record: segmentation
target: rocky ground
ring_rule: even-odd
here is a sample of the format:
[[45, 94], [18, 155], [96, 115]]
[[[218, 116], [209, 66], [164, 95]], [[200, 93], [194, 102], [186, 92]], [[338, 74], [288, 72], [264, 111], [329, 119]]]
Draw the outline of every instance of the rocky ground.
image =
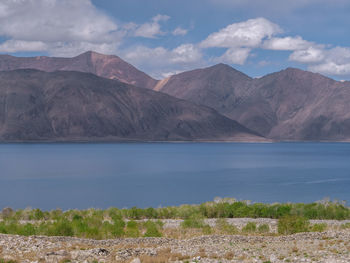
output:
[[[35, 236], [27, 237], [12, 235], [0, 235], [0, 258], [6, 261], [13, 260], [19, 262], [131, 262], [135, 263], [186, 262], [259, 262], [264, 263], [271, 262], [323, 262], [350, 263], [350, 229], [343, 229], [339, 226], [345, 221], [312, 221], [312, 223], [326, 222], [329, 226], [327, 231], [322, 233], [316, 232], [301, 233], [287, 236], [280, 236], [273, 233], [276, 229], [277, 221], [268, 219], [228, 219], [229, 223], [242, 228], [247, 222], [266, 223], [271, 226], [271, 233], [263, 235], [210, 235], [198, 236], [184, 239], [166, 238], [131, 238], [107, 240], [95, 240], [67, 237], [51, 237]], [[179, 228], [180, 220], [165, 220], [164, 228], [172, 229]], [[209, 219], [206, 223], [214, 225], [216, 221]]]

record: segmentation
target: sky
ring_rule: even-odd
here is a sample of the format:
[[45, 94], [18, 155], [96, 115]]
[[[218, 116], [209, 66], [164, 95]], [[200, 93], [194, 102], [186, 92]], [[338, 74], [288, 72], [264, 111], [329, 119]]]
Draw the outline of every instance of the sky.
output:
[[207, 67], [219, 63], [228, 64], [252, 77], [258, 77], [290, 67], [295, 67], [319, 73], [340, 80], [350, 80], [350, 0], [344, 0], [124, 0], [0, 0], [0, 53], [18, 56], [47, 56], [70, 57], [92, 50], [100, 53], [116, 55], [157, 79], [161, 79], [173, 74], [197, 68]]

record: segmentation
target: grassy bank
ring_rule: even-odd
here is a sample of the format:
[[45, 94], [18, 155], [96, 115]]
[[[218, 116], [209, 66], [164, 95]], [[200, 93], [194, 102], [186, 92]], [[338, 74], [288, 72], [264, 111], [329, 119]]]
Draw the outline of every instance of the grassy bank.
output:
[[[122, 237], [158, 237], [163, 236], [174, 237], [185, 236], [189, 233], [206, 234], [235, 234], [239, 233], [250, 234], [270, 234], [269, 225], [257, 225], [251, 221], [240, 230], [226, 222], [225, 218], [270, 218], [279, 219], [278, 230], [279, 234], [290, 234], [298, 232], [317, 231], [323, 231], [328, 227], [323, 224], [310, 225], [309, 219], [334, 219], [339, 220], [350, 219], [350, 209], [343, 204], [336, 202], [319, 202], [307, 204], [299, 203], [275, 204], [251, 203], [228, 199], [224, 199], [217, 202], [209, 202], [198, 205], [184, 205], [176, 207], [154, 208], [141, 209], [136, 207], [128, 209], [111, 208], [104, 210], [95, 209], [63, 211], [59, 209], [48, 211], [42, 211], [38, 209], [13, 210], [9, 208], [3, 209], [1, 213], [0, 233], [25, 235], [72, 236], [99, 239]], [[163, 229], [162, 219], [184, 219], [180, 229], [172, 233], [167, 230]], [[218, 218], [215, 227], [211, 227], [205, 223], [205, 218]], [[135, 221], [141, 219], [145, 221]]]

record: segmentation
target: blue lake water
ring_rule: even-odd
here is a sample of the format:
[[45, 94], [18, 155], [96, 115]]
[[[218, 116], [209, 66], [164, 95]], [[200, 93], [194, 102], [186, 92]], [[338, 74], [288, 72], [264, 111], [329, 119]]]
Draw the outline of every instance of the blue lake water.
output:
[[103, 208], [112, 206], [121, 207], [154, 207], [187, 203], [199, 203], [212, 200], [216, 197], [230, 197], [257, 202], [311, 202], [327, 197], [334, 199], [350, 201], [350, 143], [172, 143], [122, 143], [120, 144], [0, 144], [0, 208], [7, 206], [18, 208], [31, 207], [45, 209], [63, 208], [61, 209], [94, 207]]

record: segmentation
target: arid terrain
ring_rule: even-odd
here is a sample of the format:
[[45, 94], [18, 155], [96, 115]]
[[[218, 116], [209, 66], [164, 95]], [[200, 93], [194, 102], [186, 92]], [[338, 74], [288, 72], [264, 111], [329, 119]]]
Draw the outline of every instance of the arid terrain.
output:
[[[299, 233], [291, 235], [280, 235], [276, 234], [277, 221], [272, 219], [254, 219], [245, 218], [241, 219], [228, 219], [228, 223], [242, 229], [247, 222], [253, 222], [258, 225], [265, 224], [269, 225], [271, 232], [264, 234], [250, 233], [230, 235], [210, 234], [204, 235], [197, 230], [193, 229], [184, 236], [170, 238], [166, 237], [156, 238], [121, 238], [106, 240], [98, 240], [67, 237], [55, 237], [33, 236], [28, 237], [13, 235], [0, 235], [0, 256], [5, 262], [12, 260], [18, 262], [138, 262], [148, 263], [153, 262], [258, 262], [293, 262], [297, 263], [302, 262], [346, 263], [350, 262], [350, 229], [341, 227], [350, 221], [320, 220], [314, 220], [310, 223], [326, 223], [328, 227], [324, 232], [315, 232]], [[181, 231], [180, 226], [181, 220], [164, 220], [164, 231], [171, 233]], [[208, 219], [206, 223], [215, 228], [215, 219]]]
[[[71, 58], [49, 57], [17, 57], [0, 54], [0, 133], [7, 132], [2, 141], [21, 140], [40, 140], [71, 141], [74, 136], [76, 140], [113, 141], [133, 140], [146, 141], [186, 140], [225, 141], [262, 141], [261, 136], [269, 140], [282, 141], [350, 141], [350, 117], [347, 104], [350, 97], [350, 81], [337, 81], [320, 74], [293, 68], [289, 68], [257, 78], [253, 78], [225, 64], [221, 64], [179, 73], [160, 80], [154, 79], [117, 56], [100, 54], [90, 51]], [[125, 82], [124, 88], [136, 91], [129, 92], [128, 96], [118, 102], [112, 101], [115, 96], [111, 92], [112, 79], [116, 87]], [[9, 125], [23, 129], [23, 122], [30, 120], [36, 127], [26, 126], [26, 136], [19, 134], [17, 130], [7, 131]], [[60, 110], [53, 121], [51, 115], [46, 113], [53, 110], [47, 104], [59, 105]], [[116, 123], [123, 119], [122, 130], [117, 132]], [[66, 81], [57, 81], [58, 76], [66, 75]], [[44, 72], [31, 72], [26, 69], [36, 69]], [[41, 87], [34, 88], [39, 82]], [[13, 109], [21, 111], [13, 113]], [[170, 115], [176, 115], [176, 120]]]

